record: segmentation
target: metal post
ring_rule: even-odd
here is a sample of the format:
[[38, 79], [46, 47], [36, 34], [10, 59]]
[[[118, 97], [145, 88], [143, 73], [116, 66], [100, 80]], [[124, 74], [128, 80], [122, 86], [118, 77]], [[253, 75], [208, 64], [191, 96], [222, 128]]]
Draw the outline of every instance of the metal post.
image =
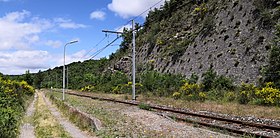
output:
[[68, 76], [69, 70], [68, 69], [69, 69], [67, 65], [67, 75], [66, 78], [67, 76], [67, 81], [66, 90], [68, 93], [68, 80], [69, 82]]
[[133, 59], [132, 63], [133, 61], [132, 72], [133, 77], [132, 92], [132, 100], [136, 100], [135, 91], [135, 67], [136, 69], [135, 64], [135, 33], [134, 28], [135, 28], [134, 24], [134, 20], [132, 20], [132, 32], [133, 36], [132, 40], [133, 48], [132, 58], [133, 57], [132, 61]]
[[63, 60], [64, 58], [63, 63], [63, 78], [62, 91], [62, 100], [66, 99], [64, 98], [65, 88], [65, 49], [68, 43], [66, 45], [65, 43], [64, 49], [64, 53]]
[[65, 98], [65, 49], [68, 44], [72, 44], [78, 42], [77, 39], [76, 41], [72, 41], [70, 42], [65, 44], [64, 49], [64, 58], [63, 71], [63, 96], [62, 100], [66, 99]]
[[63, 70], [63, 95], [62, 100], [66, 99], [65, 98], [65, 49], [68, 43], [66, 43], [64, 47], [64, 57]]

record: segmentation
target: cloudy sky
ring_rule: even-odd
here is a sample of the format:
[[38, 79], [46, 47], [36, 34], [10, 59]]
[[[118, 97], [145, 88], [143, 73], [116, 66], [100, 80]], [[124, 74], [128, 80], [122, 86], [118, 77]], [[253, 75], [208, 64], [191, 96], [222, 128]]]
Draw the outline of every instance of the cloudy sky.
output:
[[[66, 46], [66, 63], [68, 63], [90, 59], [93, 54], [117, 37], [112, 34], [107, 36], [101, 31], [104, 29], [113, 30], [117, 30], [125, 26], [131, 26], [127, 24], [129, 20], [135, 17], [155, 4], [159, 2], [158, 7], [164, 3], [164, 0], [0, 0], [0, 72], [6, 74], [23, 74], [26, 70], [30, 70], [32, 72], [36, 72], [63, 65], [63, 53], [64, 45], [69, 42], [77, 39], [79, 42]], [[96, 56], [94, 58], [96, 59], [107, 56], [120, 47], [118, 45], [121, 40], [119, 40]], [[147, 13], [146, 13], [136, 19], [136, 22], [143, 23], [144, 20]]]

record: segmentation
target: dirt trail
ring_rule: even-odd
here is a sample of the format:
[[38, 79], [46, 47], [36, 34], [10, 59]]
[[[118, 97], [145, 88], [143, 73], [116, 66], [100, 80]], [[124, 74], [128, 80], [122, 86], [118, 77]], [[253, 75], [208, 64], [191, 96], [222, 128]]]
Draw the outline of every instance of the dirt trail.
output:
[[[23, 138], [35, 138], [34, 127], [31, 123], [30, 125], [30, 122], [27, 121], [21, 126], [20, 131], [21, 129], [20, 136], [18, 137]], [[32, 103], [29, 106], [26, 112], [26, 114], [24, 118], [24, 120], [30, 120], [28, 119], [32, 118], [33, 112], [34, 114], [35, 109], [34, 105], [37, 99], [37, 95], [35, 92], [34, 97], [34, 99]]]
[[74, 125], [67, 120], [68, 119], [63, 118], [57, 108], [53, 105], [52, 104], [49, 100], [49, 99], [45, 97], [44, 93], [42, 93], [42, 95], [46, 104], [54, 117], [55, 117], [64, 128], [66, 132], [67, 131], [73, 138], [89, 138], [91, 137], [87, 135], [87, 134], [83, 132]]

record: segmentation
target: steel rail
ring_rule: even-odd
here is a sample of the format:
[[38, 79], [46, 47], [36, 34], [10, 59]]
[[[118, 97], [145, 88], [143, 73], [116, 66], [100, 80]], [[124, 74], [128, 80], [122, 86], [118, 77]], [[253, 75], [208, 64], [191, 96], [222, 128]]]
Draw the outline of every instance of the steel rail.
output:
[[[264, 129], [275, 130], [279, 131], [280, 129], [280, 127], [276, 126], [268, 125], [264, 124], [252, 123], [236, 120], [225, 118], [207, 115], [185, 111], [182, 109], [177, 109], [164, 106], [149, 105], [148, 103], [148, 106], [153, 109], [175, 113], [179, 113], [180, 114], [193, 116], [205, 118], [210, 119], [238, 124]], [[239, 134], [246, 134], [253, 135], [257, 137], [266, 138], [270, 138], [272, 137], [268, 136], [256, 133], [252, 133], [244, 131], [226, 127], [221, 126], [213, 124], [200, 121], [196, 121], [184, 118], [176, 117], [174, 118], [180, 121], [183, 121], [193, 123], [209, 127], [217, 128]], [[89, 95], [82, 94], [78, 93], [66, 92], [66, 94], [73, 95], [81, 97], [90, 98], [90, 99], [106, 101], [115, 102], [129, 105], [133, 105], [136, 106], [140, 104], [140, 102], [136, 101], [125, 101], [109, 98], [98, 97]], [[173, 116], [168, 116], [173, 118], [175, 117]]]

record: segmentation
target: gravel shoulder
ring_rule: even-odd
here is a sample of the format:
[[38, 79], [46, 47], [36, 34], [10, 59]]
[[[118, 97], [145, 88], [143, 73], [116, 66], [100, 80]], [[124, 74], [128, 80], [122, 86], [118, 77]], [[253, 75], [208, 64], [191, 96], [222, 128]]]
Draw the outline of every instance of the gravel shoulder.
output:
[[58, 109], [53, 105], [52, 104], [49, 100], [49, 99], [45, 97], [44, 93], [42, 93], [42, 98], [43, 96], [44, 101], [48, 107], [51, 112], [52, 115], [57, 119], [59, 123], [65, 130], [66, 131], [70, 134], [71, 137], [76, 138], [87, 138], [91, 137], [89, 136], [84, 132], [82, 131], [62, 116]]
[[32, 102], [27, 109], [27, 110], [23, 119], [23, 123], [20, 129], [20, 134], [19, 138], [35, 138], [34, 127], [32, 123], [32, 117], [34, 113], [35, 109], [34, 105], [37, 99], [37, 95], [35, 92], [34, 97], [34, 98]]
[[[83, 111], [97, 118], [101, 121], [104, 126], [103, 129], [97, 132], [97, 136], [104, 137], [168, 137], [189, 138], [196, 137], [194, 138], [216, 137], [220, 138], [233, 137], [231, 136], [223, 134], [200, 128], [194, 127], [185, 123], [177, 122], [169, 118], [160, 115], [155, 112], [148, 111], [140, 109], [138, 107], [115, 103], [111, 102], [107, 102], [95, 100], [74, 96], [67, 95], [67, 99], [66, 102], [82, 111]], [[61, 94], [57, 93], [53, 94], [59, 98]]]

